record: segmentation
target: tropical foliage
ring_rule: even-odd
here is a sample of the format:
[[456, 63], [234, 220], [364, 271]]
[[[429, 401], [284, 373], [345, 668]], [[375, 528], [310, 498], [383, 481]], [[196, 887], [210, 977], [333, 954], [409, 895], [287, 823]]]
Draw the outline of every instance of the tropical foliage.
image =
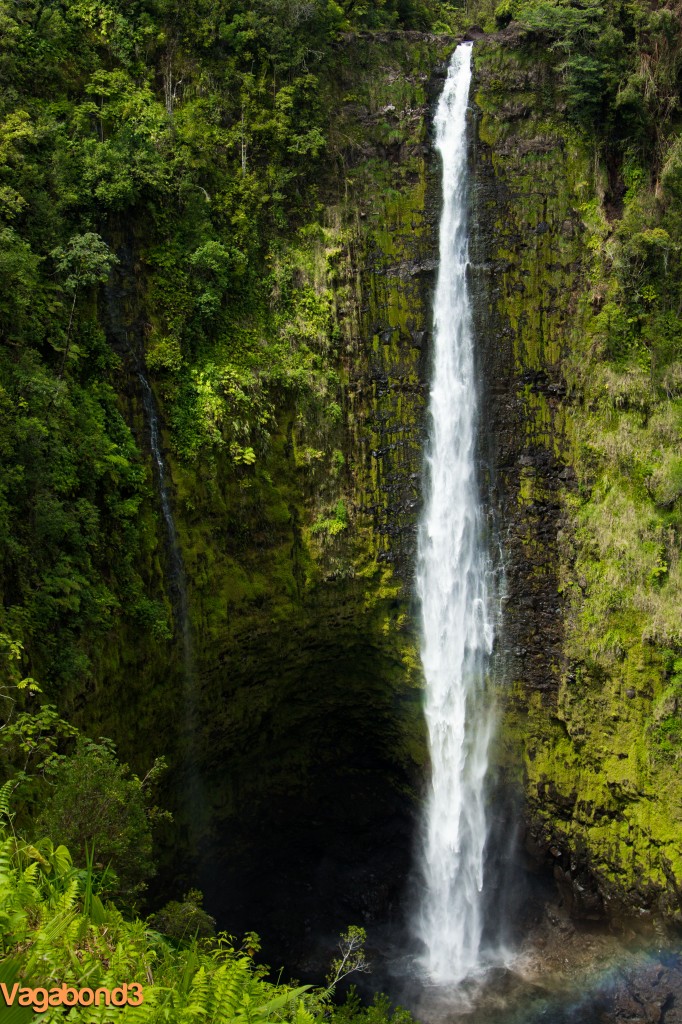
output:
[[[206, 1021], [244, 1024], [333, 1022], [338, 1011], [342, 1024], [409, 1024], [411, 1018], [403, 1010], [392, 1011], [387, 1001], [379, 996], [370, 1008], [363, 1009], [354, 997], [337, 1011], [332, 1001], [333, 987], [322, 989], [267, 981], [268, 968], [257, 965], [258, 937], [250, 933], [241, 946], [224, 933], [213, 939], [201, 939], [199, 926], [172, 941], [140, 920], [127, 920], [111, 902], [106, 903], [91, 861], [84, 870], [76, 867], [66, 846], [55, 846], [48, 838], [29, 844], [18, 837], [13, 828], [9, 799], [11, 783], [0, 789], [0, 948], [3, 960], [0, 977], [11, 993], [14, 984], [48, 992], [63, 987], [112, 990], [137, 984], [141, 987], [141, 1005], [76, 1007], [47, 1009], [41, 1021], [120, 1022], [181, 1022]], [[332, 965], [333, 983], [353, 969], [365, 969], [361, 951], [362, 929], [354, 929], [341, 939], [341, 958]], [[19, 1022], [33, 1019], [33, 1012], [18, 1005], [18, 992], [12, 1009], [3, 1009], [3, 1020]], [[193, 892], [191, 913], [185, 915], [187, 923], [196, 924], [200, 894]]]
[[161, 403], [171, 451], [181, 460], [220, 461], [229, 473], [248, 473], [267, 451], [279, 409], [295, 402], [315, 420], [339, 411], [339, 376], [333, 364], [336, 342], [331, 300], [310, 260], [324, 232], [318, 221], [328, 159], [330, 69], [343, 34], [358, 28], [426, 28], [448, 12], [432, 0], [384, 0], [380, 3], [288, 0], [220, 3], [215, 0], [30, 0], [0, 2], [0, 420], [0, 628], [23, 641], [33, 666], [51, 693], [90, 685], [100, 672], [102, 639], [121, 624], [161, 650], [173, 632], [170, 601], [160, 576], [150, 477], [140, 450], [144, 435], [122, 408], [120, 381], [147, 372]]

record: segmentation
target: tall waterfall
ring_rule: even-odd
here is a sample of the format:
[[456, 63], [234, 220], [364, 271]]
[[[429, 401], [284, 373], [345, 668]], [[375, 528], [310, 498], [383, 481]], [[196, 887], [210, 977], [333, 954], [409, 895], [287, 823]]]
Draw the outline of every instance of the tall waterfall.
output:
[[483, 540], [475, 459], [477, 410], [470, 301], [468, 293], [467, 178], [466, 116], [471, 76], [471, 43], [460, 44], [454, 53], [435, 117], [436, 145], [442, 159], [443, 206], [440, 224], [440, 266], [434, 304], [434, 350], [429, 411], [429, 449], [426, 466], [426, 505], [419, 531], [417, 585], [421, 607], [422, 657], [426, 686], [425, 705], [432, 769], [431, 785], [426, 805], [422, 855], [423, 895], [416, 929], [425, 949], [419, 965], [430, 981], [445, 985], [456, 984], [475, 971], [481, 958], [483, 873], [487, 829], [485, 799], [487, 753], [492, 721], [485, 694], [486, 664], [492, 649], [493, 631], [489, 613], [486, 578], [488, 559]]

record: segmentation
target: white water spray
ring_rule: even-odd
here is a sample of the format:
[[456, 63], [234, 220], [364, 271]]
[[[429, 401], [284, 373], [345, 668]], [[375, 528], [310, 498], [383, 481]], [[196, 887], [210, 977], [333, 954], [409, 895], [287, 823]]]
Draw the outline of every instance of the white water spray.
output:
[[434, 304], [434, 355], [429, 410], [426, 506], [419, 531], [417, 585], [421, 605], [422, 655], [426, 686], [425, 705], [432, 769], [431, 786], [426, 805], [422, 866], [424, 890], [416, 932], [426, 948], [419, 964], [430, 981], [445, 985], [455, 985], [481, 967], [482, 897], [486, 835], [485, 782], [492, 717], [486, 704], [485, 675], [493, 638], [486, 584], [488, 561], [483, 540], [475, 462], [476, 395], [470, 303], [468, 289], [466, 114], [471, 76], [471, 44], [464, 43], [454, 53], [436, 113], [436, 145], [442, 159], [443, 206], [440, 224], [440, 266]]

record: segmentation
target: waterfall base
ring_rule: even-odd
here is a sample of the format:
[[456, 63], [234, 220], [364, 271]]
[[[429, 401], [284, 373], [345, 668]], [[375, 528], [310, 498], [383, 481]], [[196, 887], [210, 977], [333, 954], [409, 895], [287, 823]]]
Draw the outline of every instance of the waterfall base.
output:
[[651, 936], [614, 935], [604, 929], [573, 925], [561, 905], [547, 904], [544, 909], [544, 918], [530, 930], [524, 942], [506, 964], [491, 968], [478, 979], [473, 978], [458, 987], [418, 986], [418, 979], [402, 978], [403, 988], [399, 999], [424, 1024], [599, 1024], [682, 1024], [682, 960], [678, 946], [661, 949]]

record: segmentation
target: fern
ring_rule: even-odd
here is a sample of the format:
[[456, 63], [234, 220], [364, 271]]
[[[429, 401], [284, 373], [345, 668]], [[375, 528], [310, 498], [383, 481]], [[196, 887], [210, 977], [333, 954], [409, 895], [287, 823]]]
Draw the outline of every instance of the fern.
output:
[[5, 884], [9, 884], [10, 878], [12, 871], [12, 855], [14, 851], [14, 842], [10, 839], [0, 843], [0, 885]]
[[[189, 1024], [194, 1021], [209, 1020], [210, 986], [206, 968], [202, 965], [195, 974], [189, 991], [185, 998], [190, 999], [184, 1006], [180, 1020], [184, 1023]], [[183, 999], [183, 989], [178, 994], [179, 998]]]
[[231, 1019], [245, 1002], [248, 1006], [248, 985], [252, 979], [250, 970], [251, 962], [248, 958], [243, 957], [238, 960], [227, 963], [218, 968], [212, 978], [212, 990], [211, 1011], [217, 1019]]
[[55, 916], [66, 915], [72, 911], [76, 904], [79, 893], [78, 881], [74, 877], [69, 884], [58, 900], [55, 907]]
[[[323, 1019], [333, 1024], [332, 1006], [324, 992], [271, 984], [265, 980], [266, 968], [259, 967], [224, 935], [210, 948], [197, 941], [180, 951], [141, 921], [126, 921], [114, 906], [104, 904], [87, 883], [87, 873], [75, 869], [67, 850], [46, 839], [33, 845], [17, 841], [9, 831], [6, 814], [4, 827], [0, 822], [0, 943], [5, 959], [14, 957], [12, 950], [21, 950], [21, 973], [35, 987], [51, 988], [65, 983], [69, 987], [112, 988], [135, 981], [143, 985], [144, 1001], [140, 1006], [50, 1008], [40, 1017], [44, 1024], [190, 1024], [315, 1024]], [[257, 950], [257, 937], [247, 936], [248, 949]], [[353, 1024], [352, 1017], [345, 1015], [344, 1024]], [[388, 1018], [380, 1018], [375, 1024], [388, 1024]]]
[[285, 1008], [291, 1008], [302, 994], [310, 989], [311, 985], [306, 985], [292, 990], [288, 989], [283, 993], [256, 1007], [249, 1007], [249, 1013], [248, 1024], [261, 1024], [271, 1018], [272, 1014]]
[[10, 802], [10, 798], [12, 791], [13, 785], [11, 780], [7, 780], [0, 788], [0, 824], [2, 823], [3, 819], [9, 823], [11, 821]]
[[293, 1024], [314, 1024], [315, 1019], [312, 1013], [307, 1010], [303, 1001], [304, 1000], [299, 1000], [293, 1020]]
[[35, 860], [27, 866], [23, 872], [22, 877], [22, 882], [29, 885], [34, 889], [39, 877], [40, 865], [39, 860]]

